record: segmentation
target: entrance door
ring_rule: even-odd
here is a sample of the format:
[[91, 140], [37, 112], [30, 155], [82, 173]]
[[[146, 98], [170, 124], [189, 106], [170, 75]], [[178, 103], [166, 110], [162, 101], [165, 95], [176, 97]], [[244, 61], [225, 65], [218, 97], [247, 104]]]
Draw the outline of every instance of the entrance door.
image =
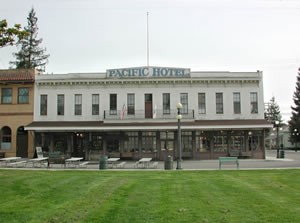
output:
[[24, 127], [22, 126], [18, 128], [17, 133], [17, 139], [16, 146], [17, 144], [16, 152], [16, 156], [18, 157], [27, 158], [28, 156], [28, 132], [24, 130]]
[[152, 94], [145, 94], [145, 118], [153, 118], [153, 114], [152, 99]]

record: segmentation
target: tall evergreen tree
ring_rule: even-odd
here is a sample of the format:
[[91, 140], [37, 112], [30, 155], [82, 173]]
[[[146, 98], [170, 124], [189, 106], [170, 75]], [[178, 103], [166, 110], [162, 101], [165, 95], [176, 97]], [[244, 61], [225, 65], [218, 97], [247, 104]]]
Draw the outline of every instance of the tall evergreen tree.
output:
[[37, 36], [38, 32], [38, 28], [37, 23], [38, 19], [36, 16], [34, 9], [32, 8], [29, 13], [29, 15], [27, 18], [28, 25], [24, 29], [30, 34], [27, 36], [22, 40], [20, 42], [21, 49], [18, 53], [14, 53], [15, 58], [16, 56], [16, 61], [12, 62], [10, 62], [10, 64], [15, 66], [16, 69], [25, 68], [30, 69], [35, 68], [40, 71], [44, 71], [45, 70], [45, 66], [48, 62], [48, 60], [49, 54], [45, 54], [46, 50], [45, 48], [40, 47], [41, 41], [42, 43], [42, 38], [38, 39]]
[[275, 124], [275, 121], [279, 121], [279, 124], [282, 124], [282, 116], [280, 111], [280, 107], [279, 106], [275, 100], [275, 97], [272, 97], [265, 112], [265, 119]]
[[298, 70], [297, 82], [296, 83], [296, 89], [293, 96], [294, 106], [291, 106], [292, 111], [292, 115], [290, 121], [289, 120], [290, 139], [292, 143], [295, 143], [300, 142], [300, 101], [300, 67]]

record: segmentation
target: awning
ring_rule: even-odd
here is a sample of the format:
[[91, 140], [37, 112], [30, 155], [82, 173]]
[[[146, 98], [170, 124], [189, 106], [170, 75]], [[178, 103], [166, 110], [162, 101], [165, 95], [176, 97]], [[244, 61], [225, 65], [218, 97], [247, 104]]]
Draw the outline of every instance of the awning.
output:
[[[144, 120], [140, 122], [130, 122], [122, 120], [113, 122], [93, 121], [37, 121], [33, 122], [25, 127], [25, 130], [32, 131], [40, 131], [38, 132], [50, 131], [54, 132], [59, 131], [100, 131], [141, 130], [174, 130], [178, 129], [176, 120], [167, 122], [159, 122], [152, 119], [148, 121]], [[186, 130], [227, 130], [257, 129], [268, 129], [273, 127], [272, 123], [268, 122], [264, 119], [256, 119], [254, 120], [196, 120], [187, 122], [181, 120], [181, 129]]]

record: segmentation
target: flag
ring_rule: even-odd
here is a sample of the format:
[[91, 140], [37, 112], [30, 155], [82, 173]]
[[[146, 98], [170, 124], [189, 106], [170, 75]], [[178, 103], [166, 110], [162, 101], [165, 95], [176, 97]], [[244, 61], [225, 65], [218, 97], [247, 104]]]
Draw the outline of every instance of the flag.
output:
[[156, 112], [157, 106], [155, 104], [153, 112], [153, 119], [156, 119]]
[[120, 118], [122, 120], [123, 120], [125, 115], [126, 109], [126, 105], [124, 104], [121, 111]]

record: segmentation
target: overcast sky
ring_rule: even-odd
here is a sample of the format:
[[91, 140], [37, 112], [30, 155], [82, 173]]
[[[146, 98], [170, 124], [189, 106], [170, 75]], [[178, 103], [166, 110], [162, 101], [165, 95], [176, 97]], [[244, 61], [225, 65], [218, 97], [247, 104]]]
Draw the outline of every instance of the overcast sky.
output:
[[[150, 66], [163, 66], [191, 68], [192, 71], [253, 71], [262, 70], [264, 77], [264, 98], [267, 103], [273, 95], [280, 107], [284, 120], [289, 120], [298, 69], [300, 65], [300, 0], [294, 0], [147, 0], [8, 0], [0, 0], [0, 19], [7, 19], [10, 27], [15, 23], [27, 24], [27, 16], [32, 6], [35, 10], [38, 18], [39, 37], [43, 38], [42, 46], [46, 48], [50, 55], [49, 62], [46, 68], [46, 73], [103, 72], [107, 69], [140, 66], [147, 65], [147, 12], [149, 12], [148, 20], [149, 28], [149, 56]], [[19, 51], [16, 47], [7, 47], [0, 50], [0, 69], [7, 69], [10, 61], [15, 60], [11, 53]]]

